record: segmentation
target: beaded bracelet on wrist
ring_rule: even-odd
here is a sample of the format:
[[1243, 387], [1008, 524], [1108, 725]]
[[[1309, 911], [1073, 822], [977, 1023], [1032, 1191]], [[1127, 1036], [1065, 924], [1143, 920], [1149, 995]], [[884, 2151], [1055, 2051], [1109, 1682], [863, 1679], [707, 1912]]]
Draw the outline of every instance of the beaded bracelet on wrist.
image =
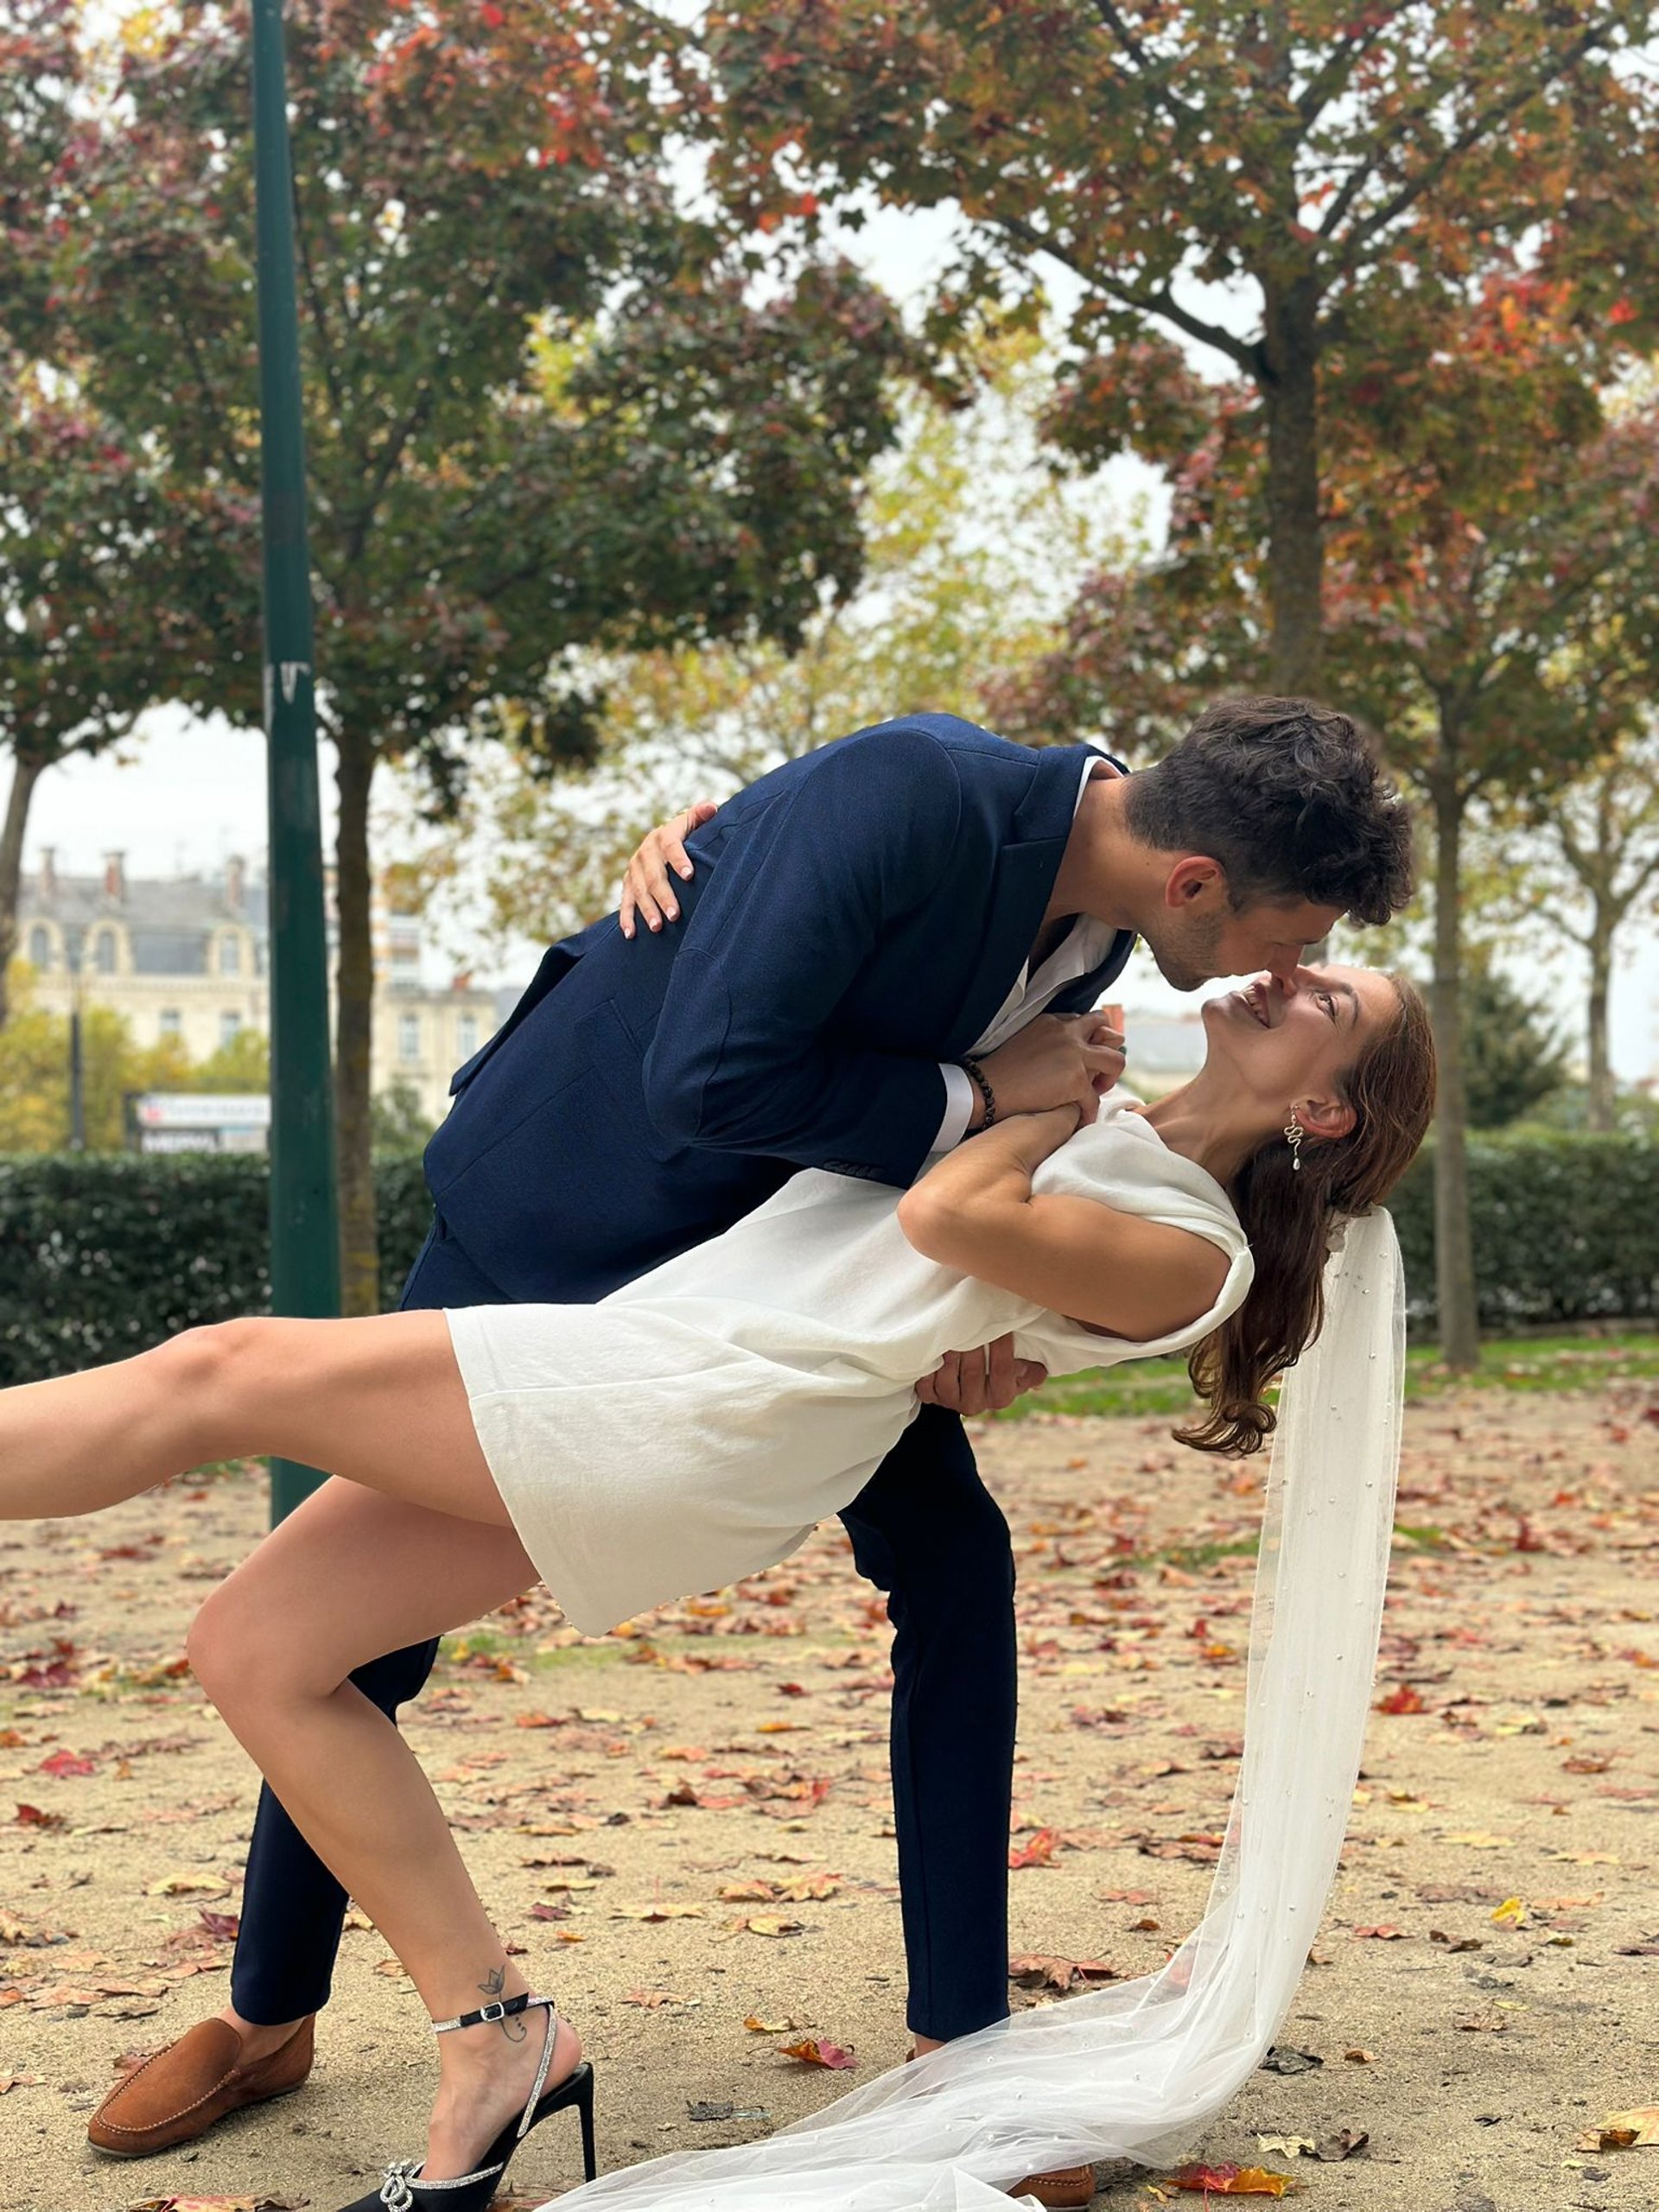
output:
[[997, 1120], [997, 1109], [994, 1090], [979, 1061], [965, 1055], [960, 1063], [976, 1087], [983, 1102], [984, 1112], [982, 1128], [990, 1128]]

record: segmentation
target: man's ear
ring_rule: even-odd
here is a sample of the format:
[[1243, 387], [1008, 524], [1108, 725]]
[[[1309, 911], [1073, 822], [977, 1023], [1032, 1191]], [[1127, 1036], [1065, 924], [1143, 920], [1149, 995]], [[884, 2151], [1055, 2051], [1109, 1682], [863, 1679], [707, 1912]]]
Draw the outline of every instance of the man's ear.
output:
[[1300, 1101], [1294, 1109], [1297, 1118], [1309, 1135], [1327, 1141], [1333, 1141], [1346, 1135], [1356, 1126], [1357, 1116], [1351, 1104], [1338, 1097], [1326, 1096]]
[[1213, 901], [1217, 889], [1224, 896], [1226, 875], [1219, 862], [1204, 855], [1187, 855], [1176, 862], [1166, 876], [1163, 896], [1166, 906], [1174, 909], [1187, 908], [1207, 899]]

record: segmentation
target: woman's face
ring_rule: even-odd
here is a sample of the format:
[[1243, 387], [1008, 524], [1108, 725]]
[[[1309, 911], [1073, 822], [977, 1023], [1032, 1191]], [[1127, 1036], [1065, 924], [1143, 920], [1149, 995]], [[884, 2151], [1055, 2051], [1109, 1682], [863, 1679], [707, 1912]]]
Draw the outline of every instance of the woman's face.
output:
[[1207, 1044], [1206, 1067], [1224, 1066], [1231, 1084], [1246, 1090], [1283, 1121], [1294, 1106], [1312, 1135], [1341, 1133], [1325, 1124], [1318, 1109], [1340, 1109], [1338, 1076], [1358, 1058], [1365, 1044], [1396, 1018], [1400, 1005], [1394, 986], [1383, 973], [1366, 969], [1329, 965], [1295, 969], [1293, 991], [1268, 974], [1233, 992], [1206, 1002], [1203, 1009]]

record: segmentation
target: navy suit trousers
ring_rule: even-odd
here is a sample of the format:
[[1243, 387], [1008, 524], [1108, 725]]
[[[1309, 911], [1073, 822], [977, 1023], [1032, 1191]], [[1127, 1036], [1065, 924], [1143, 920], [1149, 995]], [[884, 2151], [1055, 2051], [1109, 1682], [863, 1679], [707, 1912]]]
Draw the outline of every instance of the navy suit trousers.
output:
[[[893, 1630], [892, 1771], [912, 2031], [944, 2040], [971, 2031], [1006, 2015], [1007, 1852], [1017, 1692], [1011, 1546], [1005, 1517], [982, 1483], [959, 1419], [926, 1407], [842, 1517], [860, 1573], [887, 1593]], [[253, 2022], [276, 2024], [320, 2009], [328, 1999], [346, 1897], [265, 1785], [251, 1837], [230, 1993], [238, 2012]], [[434, 1230], [410, 1273], [401, 1303], [407, 1310], [506, 1302], [454, 1241]], [[354, 1671], [352, 1681], [389, 1716], [421, 1691], [437, 1653], [435, 1640], [387, 1655]]]

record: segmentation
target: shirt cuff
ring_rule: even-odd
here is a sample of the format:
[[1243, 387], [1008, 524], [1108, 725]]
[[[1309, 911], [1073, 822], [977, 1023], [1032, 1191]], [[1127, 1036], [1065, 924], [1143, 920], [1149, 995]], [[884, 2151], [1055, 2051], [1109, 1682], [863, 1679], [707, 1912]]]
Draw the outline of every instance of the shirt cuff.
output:
[[931, 1148], [935, 1154], [954, 1149], [968, 1133], [976, 1096], [974, 1085], [965, 1069], [955, 1064], [939, 1064], [945, 1085], [947, 1101], [944, 1114]]

